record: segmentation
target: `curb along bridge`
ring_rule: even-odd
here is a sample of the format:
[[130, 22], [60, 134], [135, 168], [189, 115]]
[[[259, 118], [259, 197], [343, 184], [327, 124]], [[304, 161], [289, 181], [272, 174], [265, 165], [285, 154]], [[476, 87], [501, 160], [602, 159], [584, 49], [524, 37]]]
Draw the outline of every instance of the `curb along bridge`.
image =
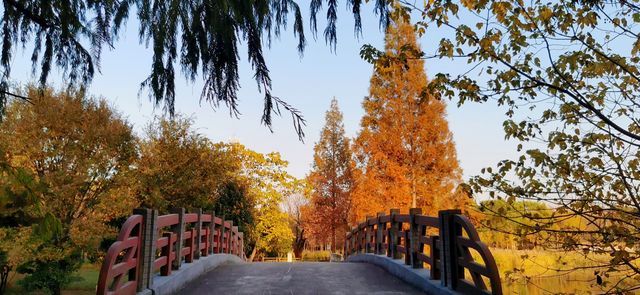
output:
[[97, 294], [311, 294], [502, 294], [499, 272], [489, 248], [481, 241], [475, 228], [459, 210], [440, 211], [437, 217], [422, 215], [421, 209], [411, 208], [408, 214], [400, 214], [400, 209], [391, 209], [389, 214], [381, 213], [364, 221], [347, 233], [344, 251], [346, 263], [246, 263], [243, 234], [233, 222], [198, 209], [190, 213], [180, 209], [171, 214], [159, 216], [156, 209], [136, 209], [123, 225], [117, 239], [108, 250], [99, 275]]

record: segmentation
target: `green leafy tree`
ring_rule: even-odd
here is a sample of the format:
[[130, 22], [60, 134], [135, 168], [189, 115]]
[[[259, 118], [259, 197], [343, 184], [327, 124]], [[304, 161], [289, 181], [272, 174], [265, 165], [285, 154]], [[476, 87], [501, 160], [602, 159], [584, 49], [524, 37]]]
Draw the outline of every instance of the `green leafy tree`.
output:
[[256, 215], [255, 201], [247, 192], [246, 184], [240, 182], [236, 180], [231, 180], [222, 186], [220, 193], [214, 205], [214, 210], [219, 214], [224, 214], [225, 220], [232, 220], [235, 226], [238, 226], [238, 230], [244, 233], [245, 250], [249, 253], [254, 249], [252, 245], [255, 239], [252, 235], [252, 229], [255, 225], [255, 213]]
[[147, 126], [145, 138], [140, 142], [140, 159], [137, 164], [137, 169], [135, 179], [136, 194], [140, 199], [141, 204], [146, 207], [158, 209], [162, 212], [167, 212], [172, 208], [195, 208], [212, 209], [221, 187], [236, 169], [232, 167], [233, 162], [224, 152], [214, 148], [208, 139], [194, 130], [192, 120], [181, 116], [177, 116], [172, 119], [166, 118], [159, 118]]
[[[517, 200], [543, 201], [555, 209], [552, 218], [523, 214], [539, 230], [562, 235], [564, 242], [560, 248], [567, 250], [581, 250], [587, 255], [593, 252], [610, 254], [611, 260], [594, 278], [594, 283], [602, 286], [604, 293], [631, 292], [640, 286], [637, 279], [639, 254], [636, 250], [638, 243], [640, 202], [638, 192], [640, 188], [639, 152], [640, 140], [638, 92], [640, 57], [640, 44], [635, 28], [640, 21], [640, 6], [634, 1], [460, 1], [427, 1], [422, 6], [409, 1], [400, 0], [399, 16], [417, 11], [422, 18], [416, 22], [417, 32], [444, 32], [435, 52], [421, 52], [418, 57], [460, 61], [469, 65], [463, 74], [438, 73], [428, 87], [443, 98], [457, 99], [458, 103], [494, 101], [503, 108], [506, 116], [503, 124], [506, 138], [521, 142], [517, 147], [520, 157], [502, 161], [471, 181], [471, 188], [476, 193], [485, 193], [513, 204]], [[591, 227], [576, 225], [572, 228], [556, 229], [551, 224], [575, 217], [585, 220]], [[383, 53], [368, 46], [361, 51], [365, 58], [381, 62], [391, 61]], [[501, 215], [508, 220], [514, 217]]]
[[21, 264], [29, 259], [28, 247], [31, 234], [31, 227], [39, 222], [42, 216], [37, 198], [39, 194], [46, 192], [47, 187], [41, 183], [36, 181], [34, 176], [27, 169], [12, 167], [9, 163], [2, 143], [0, 143], [0, 294], [4, 294], [8, 285], [9, 275]]
[[[50, 89], [38, 89], [29, 86], [23, 95], [31, 97], [31, 103], [16, 101], [9, 105], [5, 119], [0, 126], [0, 140], [8, 168], [3, 170], [0, 182], [4, 191], [0, 195], [0, 200], [10, 200], [2, 205], [11, 209], [3, 212], [3, 223], [9, 227], [30, 226], [34, 237], [26, 247], [30, 250], [17, 270], [28, 275], [21, 281], [27, 289], [46, 288], [50, 293], [58, 294], [63, 286], [69, 282], [71, 273], [77, 270], [81, 250], [95, 250], [108, 226], [104, 224], [106, 216], [110, 215], [113, 208], [105, 205], [105, 200], [114, 201], [114, 196], [110, 194], [120, 185], [124, 174], [130, 169], [130, 165], [135, 156], [135, 141], [130, 125], [103, 100], [90, 98], [81, 91], [71, 91], [55, 92]], [[31, 221], [27, 215], [28, 211], [33, 215]]]
[[[18, 267], [18, 272], [28, 275], [27, 277], [19, 282], [24, 289], [29, 291], [36, 290], [46, 290], [55, 295], [61, 295], [62, 287], [80, 278], [74, 277], [73, 273], [78, 270], [81, 265], [80, 253], [76, 252], [71, 255], [64, 255], [62, 259], [56, 258], [51, 260], [47, 259], [36, 259], [28, 261]], [[57, 256], [60, 253], [52, 253]]]
[[[288, 196], [301, 192], [301, 182], [296, 179], [285, 170], [288, 164], [279, 153], [262, 154], [249, 149], [238, 143], [218, 143], [213, 146], [233, 158], [233, 162], [238, 164], [240, 168], [234, 178], [246, 185], [246, 193], [253, 206], [255, 224], [253, 228], [244, 234], [248, 236], [246, 249], [250, 251], [249, 260], [253, 260], [257, 255], [270, 254], [275, 254], [279, 255], [291, 249], [293, 240], [293, 234], [289, 224], [288, 214], [282, 208]], [[285, 243], [289, 245], [284, 248]]]

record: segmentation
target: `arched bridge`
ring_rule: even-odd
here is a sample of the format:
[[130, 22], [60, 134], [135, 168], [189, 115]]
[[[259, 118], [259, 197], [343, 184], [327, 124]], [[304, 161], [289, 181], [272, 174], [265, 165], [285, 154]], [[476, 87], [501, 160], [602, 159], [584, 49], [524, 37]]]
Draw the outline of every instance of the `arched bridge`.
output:
[[156, 210], [136, 209], [123, 225], [116, 242], [110, 247], [100, 272], [97, 294], [366, 294], [502, 294], [499, 273], [492, 255], [487, 246], [481, 242], [474, 227], [459, 210], [440, 211], [438, 217], [422, 215], [420, 209], [410, 209], [409, 214], [400, 214], [400, 209], [392, 209], [389, 214], [380, 213], [375, 217], [369, 217], [347, 234], [344, 252], [346, 263], [249, 263], [245, 260], [243, 235], [233, 223], [211, 213], [203, 213], [201, 209], [187, 214], [183, 208], [171, 214], [159, 216]]

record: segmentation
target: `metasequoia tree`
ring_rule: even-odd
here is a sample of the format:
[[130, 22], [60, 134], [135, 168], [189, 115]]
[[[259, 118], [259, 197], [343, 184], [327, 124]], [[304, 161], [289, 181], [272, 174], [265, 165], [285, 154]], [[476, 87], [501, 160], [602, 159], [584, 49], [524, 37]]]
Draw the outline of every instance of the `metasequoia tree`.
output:
[[[632, 292], [640, 289], [637, 245], [640, 240], [640, 104], [638, 93], [640, 81], [640, 45], [637, 27], [640, 22], [640, 7], [636, 1], [464, 1], [459, 2], [435, 0], [419, 6], [411, 1], [400, 1], [405, 11], [419, 12], [423, 19], [415, 23], [418, 32], [442, 33], [436, 52], [421, 53], [420, 57], [462, 61], [455, 65], [469, 63], [459, 74], [445, 73], [438, 74], [429, 88], [443, 98], [456, 98], [459, 103], [492, 101], [503, 107], [505, 112], [504, 131], [507, 138], [521, 142], [518, 146], [519, 157], [502, 161], [471, 181], [471, 187], [476, 194], [486, 194], [506, 201], [513, 208], [500, 211], [485, 206], [485, 212], [515, 222], [522, 218], [528, 219], [520, 228], [529, 228], [524, 234], [546, 233], [554, 241], [545, 246], [569, 250], [578, 250], [587, 255], [594, 253], [610, 254], [611, 259], [595, 270], [592, 284], [601, 286], [604, 293]], [[550, 208], [551, 214], [536, 214], [526, 210], [520, 210], [513, 204], [525, 200], [544, 201]], [[386, 63], [385, 53], [367, 46], [362, 51], [364, 57]], [[554, 228], [556, 222], [577, 218], [584, 221], [562, 229]]]
[[378, 63], [372, 76], [369, 93], [363, 103], [365, 114], [361, 121], [361, 129], [355, 141], [354, 153], [361, 171], [354, 194], [354, 222], [362, 219], [367, 215], [374, 215], [378, 211], [386, 211], [390, 208], [422, 207], [426, 213], [433, 214], [440, 209], [459, 207], [464, 204], [464, 197], [456, 191], [461, 179], [461, 170], [458, 165], [455, 146], [445, 116], [445, 103], [434, 96], [426, 87], [428, 83], [423, 61], [412, 56], [420, 50], [412, 25], [403, 20], [393, 22], [388, 29], [385, 39], [385, 53], [389, 60], [393, 59], [404, 60], [404, 63], [396, 62]]
[[[152, 48], [150, 73], [146, 79], [142, 79], [141, 88], [148, 89], [149, 98], [158, 105], [163, 105], [170, 114], [174, 114], [176, 73], [179, 66], [187, 80], [194, 81], [199, 75], [205, 83], [200, 98], [216, 106], [222, 103], [228, 106], [232, 114], [238, 115], [237, 102], [237, 91], [239, 87], [239, 56], [241, 43], [245, 43], [247, 48], [247, 60], [252, 65], [256, 82], [264, 95], [264, 107], [262, 122], [270, 128], [273, 114], [280, 114], [280, 108], [291, 112], [295, 129], [301, 138], [304, 121], [299, 111], [271, 93], [272, 83], [263, 50], [263, 44], [271, 44], [272, 37], [277, 37], [288, 26], [289, 14], [293, 14], [293, 33], [298, 39], [297, 48], [301, 55], [307, 43], [301, 11], [297, 0], [170, 0], [133, 0], [111, 1], [53, 0], [49, 1], [31, 0], [2, 0], [0, 67], [2, 71], [0, 82], [0, 114], [4, 112], [7, 95], [28, 99], [24, 96], [9, 92], [12, 58], [16, 50], [34, 45], [31, 57], [34, 72], [44, 87], [52, 69], [56, 66], [72, 86], [87, 86], [99, 70], [103, 49], [117, 47], [117, 41], [132, 14], [139, 23], [139, 41]], [[316, 17], [326, 3], [326, 27], [323, 33], [325, 41], [335, 49], [336, 41], [338, 0], [310, 0], [303, 3], [310, 6], [310, 16], [311, 32], [317, 33]], [[371, 0], [375, 5], [375, 11], [383, 28], [388, 22], [389, 0]], [[355, 31], [359, 34], [361, 27], [360, 11], [363, 0], [345, 0], [355, 19]]]
[[311, 212], [310, 223], [316, 233], [323, 233], [330, 237], [332, 251], [336, 251], [338, 244], [338, 238], [342, 244], [346, 230], [351, 203], [350, 193], [353, 185], [353, 162], [350, 147], [350, 140], [346, 137], [343, 122], [343, 116], [339, 109], [337, 100], [333, 98], [330, 108], [326, 113], [325, 124], [321, 132], [320, 138], [314, 147], [314, 158], [313, 167], [308, 179], [312, 189], [311, 198]]

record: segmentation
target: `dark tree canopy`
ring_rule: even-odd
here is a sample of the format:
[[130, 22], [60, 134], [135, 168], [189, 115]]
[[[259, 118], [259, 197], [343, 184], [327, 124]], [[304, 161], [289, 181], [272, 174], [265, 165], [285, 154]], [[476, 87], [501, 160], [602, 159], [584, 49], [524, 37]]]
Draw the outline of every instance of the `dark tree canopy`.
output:
[[[47, 81], [51, 70], [54, 66], [63, 72], [63, 78], [72, 86], [87, 86], [100, 69], [101, 52], [105, 47], [114, 48], [121, 30], [133, 12], [140, 22], [139, 40], [153, 49], [151, 72], [141, 83], [141, 89], [147, 89], [151, 100], [165, 109], [169, 114], [174, 115], [176, 66], [179, 66], [187, 79], [193, 82], [199, 75], [205, 81], [200, 99], [217, 106], [222, 103], [228, 106], [232, 115], [238, 115], [237, 92], [239, 85], [238, 65], [240, 44], [246, 44], [248, 51], [248, 60], [252, 66], [258, 87], [264, 94], [264, 108], [262, 122], [270, 128], [273, 114], [280, 114], [281, 109], [290, 112], [298, 135], [302, 138], [305, 121], [297, 109], [271, 93], [272, 82], [263, 52], [263, 44], [268, 44], [286, 28], [289, 20], [289, 14], [293, 15], [293, 33], [298, 39], [297, 47], [301, 55], [306, 45], [302, 13], [297, 0], [171, 0], [167, 1], [145, 0], [55, 0], [47, 1], [25, 0], [2, 0], [3, 8], [0, 24], [2, 28], [2, 51], [0, 61], [2, 76], [0, 83], [0, 113], [3, 113], [10, 88], [12, 54], [18, 49], [33, 44], [34, 48], [31, 54], [33, 73], [38, 75], [43, 86]], [[335, 49], [338, 0], [310, 0], [310, 27], [313, 34], [317, 33], [317, 15], [326, 3], [327, 24], [323, 33], [325, 41]], [[361, 31], [360, 11], [362, 2], [375, 2], [375, 10], [383, 27], [388, 23], [390, 0], [346, 0], [347, 6], [354, 14], [356, 35]]]

